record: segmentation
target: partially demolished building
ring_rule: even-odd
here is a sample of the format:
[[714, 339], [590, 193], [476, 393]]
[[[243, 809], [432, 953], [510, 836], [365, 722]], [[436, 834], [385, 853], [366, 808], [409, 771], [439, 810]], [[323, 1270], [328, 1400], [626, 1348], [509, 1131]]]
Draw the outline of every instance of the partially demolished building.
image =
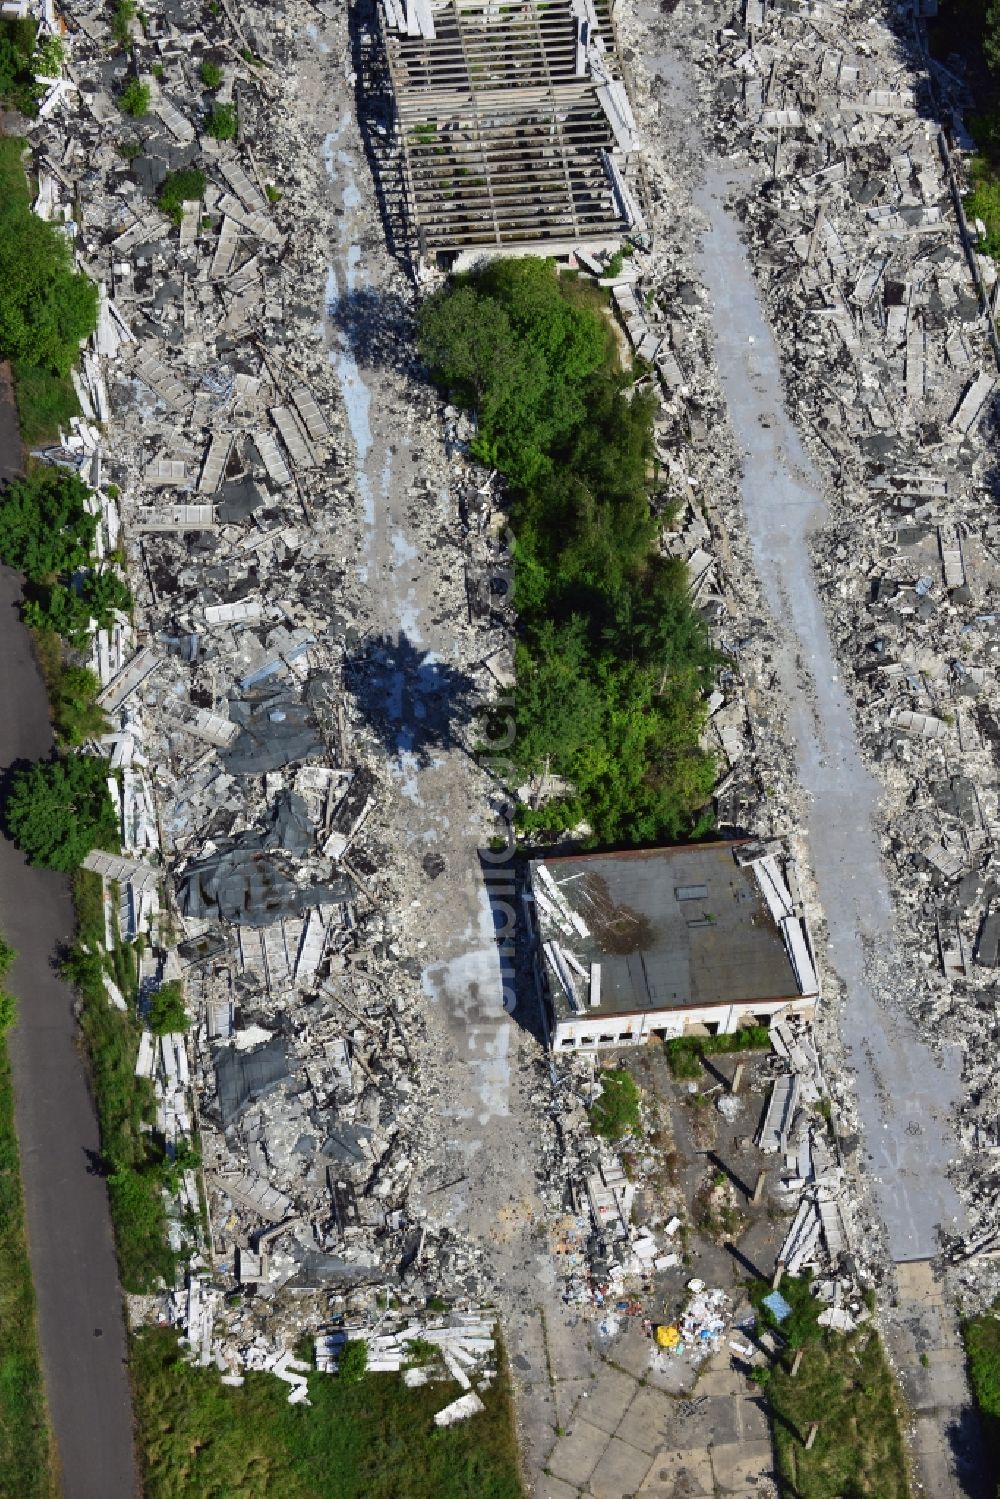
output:
[[554, 1049], [631, 1044], [690, 1033], [730, 1034], [747, 1021], [767, 1024], [779, 1011], [812, 1016], [818, 995], [818, 982], [804, 918], [774, 855], [757, 842], [744, 840], [655, 850], [561, 856], [530, 861], [528, 905], [537, 934], [538, 971], [550, 1011]]
[[402, 168], [406, 218], [421, 259], [432, 262], [440, 256], [458, 267], [484, 253], [570, 254], [577, 246], [616, 247], [623, 233], [645, 231], [637, 133], [617, 49], [609, 0], [530, 0], [514, 5], [491, 0], [382, 0], [380, 18], [395, 108], [395, 127]]

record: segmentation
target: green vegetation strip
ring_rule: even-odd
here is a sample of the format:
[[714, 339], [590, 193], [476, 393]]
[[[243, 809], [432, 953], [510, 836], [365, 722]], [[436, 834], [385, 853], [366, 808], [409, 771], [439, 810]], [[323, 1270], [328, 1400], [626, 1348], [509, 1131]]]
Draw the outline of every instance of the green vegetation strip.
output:
[[32, 443], [49, 437], [80, 408], [69, 375], [78, 357], [80, 343], [97, 325], [98, 288], [74, 270], [70, 242], [56, 225], [45, 222], [32, 212], [30, 193], [23, 166], [25, 141], [12, 137], [0, 137], [0, 360], [12, 361], [20, 424], [25, 441]]
[[667, 1040], [664, 1044], [668, 1062], [674, 1076], [683, 1079], [695, 1079], [701, 1075], [700, 1057], [736, 1053], [751, 1049], [767, 1049], [770, 1045], [770, 1034], [768, 1026], [744, 1026], [732, 1034], [701, 1036], [688, 1035]]
[[702, 619], [691, 606], [684, 563], [661, 555], [656, 544], [661, 524], [652, 509], [654, 391], [635, 389], [636, 372], [619, 367], [618, 344], [600, 291], [570, 276], [557, 276], [553, 262], [530, 258], [496, 262], [429, 297], [419, 313], [419, 347], [433, 377], [450, 398], [477, 413], [476, 455], [504, 473], [510, 488], [515, 546], [515, 599], [519, 620], [514, 742], [510, 745], [504, 713], [493, 736], [521, 774], [551, 773], [566, 778], [571, 789], [536, 810], [520, 810], [522, 828], [553, 836], [587, 822], [593, 842], [655, 842], [703, 831], [709, 820], [699, 818], [714, 784], [714, 763], [700, 748], [706, 697], [716, 663]]
[[35, 1300], [26, 1246], [23, 1201], [13, 1107], [13, 1093], [6, 1041], [0, 1036], [0, 1493], [24, 1499], [55, 1499], [56, 1491], [35, 1320]]
[[248, 1374], [242, 1388], [222, 1386], [217, 1370], [195, 1367], [181, 1360], [173, 1333], [153, 1328], [134, 1338], [131, 1363], [144, 1468], [145, 1499], [273, 1499], [498, 1499], [522, 1499], [508, 1382], [504, 1374], [484, 1397], [485, 1412], [443, 1430], [433, 1426], [433, 1414], [461, 1393], [458, 1386], [440, 1382], [409, 1390], [397, 1374], [369, 1373], [353, 1381], [316, 1373], [309, 1380], [310, 1406], [289, 1406], [286, 1387], [269, 1374]]
[[[779, 1292], [793, 1307], [792, 1315], [779, 1325], [764, 1307], [763, 1320], [777, 1330], [786, 1347], [771, 1368], [757, 1373], [769, 1400], [775, 1451], [782, 1492], [800, 1499], [908, 1499], [909, 1491], [898, 1392], [876, 1331], [869, 1326], [847, 1335], [825, 1330], [816, 1320], [821, 1307], [811, 1294], [808, 1277], [784, 1277]], [[759, 1312], [771, 1286], [761, 1281], [751, 1288], [751, 1297]], [[812, 1423], [819, 1423], [812, 1448], [805, 1450]], [[803, 1357], [794, 1376], [791, 1372], [798, 1349]]]
[[94, 1094], [99, 1120], [102, 1156], [108, 1171], [109, 1195], [123, 1287], [130, 1292], [149, 1291], [161, 1281], [173, 1285], [175, 1260], [167, 1242], [166, 1216], [162, 1190], [175, 1169], [167, 1162], [162, 1144], [147, 1127], [155, 1117], [155, 1096], [151, 1082], [134, 1075], [141, 1029], [134, 1008], [134, 985], [125, 990], [130, 1007], [125, 1013], [110, 1004], [103, 981], [110, 965], [127, 983], [127, 970], [103, 954], [104, 923], [100, 876], [78, 869], [73, 880], [79, 935], [63, 969], [66, 977], [78, 990], [82, 1003], [80, 1021], [90, 1055]]
[[995, 1310], [964, 1321], [962, 1325], [962, 1332], [967, 1358], [970, 1383], [974, 1400], [981, 1417], [986, 1448], [990, 1466], [989, 1476], [1000, 1494], [1000, 1319]]

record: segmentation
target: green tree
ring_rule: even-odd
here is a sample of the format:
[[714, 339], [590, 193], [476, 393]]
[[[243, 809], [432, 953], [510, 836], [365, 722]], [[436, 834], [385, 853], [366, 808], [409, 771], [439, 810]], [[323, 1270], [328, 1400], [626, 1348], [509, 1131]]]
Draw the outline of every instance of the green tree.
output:
[[98, 527], [97, 517], [86, 508], [91, 493], [75, 472], [56, 465], [40, 465], [23, 478], [13, 481], [0, 495], [0, 559], [39, 584], [57, 575], [70, 574], [87, 564]]
[[128, 80], [118, 99], [118, 105], [122, 112], [133, 118], [141, 118], [148, 114], [151, 95], [149, 86], [140, 82], [136, 77]]
[[234, 140], [238, 132], [238, 119], [235, 105], [215, 103], [210, 111], [206, 121], [206, 129], [208, 134], [217, 140], [222, 141]]
[[97, 757], [75, 756], [65, 759], [37, 763], [14, 774], [4, 811], [11, 836], [32, 864], [64, 871], [76, 869], [92, 848], [112, 846], [118, 841], [118, 823], [106, 782], [107, 764]]
[[171, 981], [164, 984], [152, 994], [149, 1002], [148, 1025], [155, 1035], [163, 1035], [186, 1031], [190, 1022], [184, 1000], [183, 984], [179, 981]]
[[553, 775], [570, 775], [584, 754], [596, 752], [604, 737], [604, 696], [589, 671], [590, 644], [587, 621], [575, 615], [563, 625], [545, 619], [529, 644], [516, 646], [517, 690], [515, 701], [516, 736], [512, 747], [518, 763], [528, 772], [547, 764]]
[[619, 369], [617, 346], [599, 293], [557, 273], [552, 263], [530, 257], [494, 262], [427, 298], [418, 316], [419, 347], [433, 377], [451, 399], [475, 409], [479, 426], [473, 450], [502, 471], [508, 481], [515, 538], [515, 601], [518, 612], [516, 736], [510, 755], [527, 774], [550, 769], [571, 784], [560, 799], [518, 813], [522, 829], [555, 835], [587, 822], [591, 841], [653, 841], [690, 832], [712, 789], [715, 765], [699, 744], [705, 721], [704, 699], [718, 665], [703, 622], [692, 606], [684, 564], [660, 556], [655, 542], [660, 524], [650, 505], [655, 393], [636, 389], [634, 372]]
[[87, 278], [75, 271], [69, 242], [59, 229], [31, 212], [22, 165], [24, 142], [12, 137], [0, 140], [0, 358], [17, 361], [27, 369], [36, 369], [66, 376], [78, 358], [80, 342], [94, 330], [97, 314], [97, 289]]
[[214, 91], [221, 86], [224, 75], [223, 69], [218, 63], [206, 59], [201, 64], [199, 70], [200, 78], [206, 88]]
[[984, 21], [983, 49], [985, 58], [991, 71], [1000, 73], [1000, 0], [988, 0]]

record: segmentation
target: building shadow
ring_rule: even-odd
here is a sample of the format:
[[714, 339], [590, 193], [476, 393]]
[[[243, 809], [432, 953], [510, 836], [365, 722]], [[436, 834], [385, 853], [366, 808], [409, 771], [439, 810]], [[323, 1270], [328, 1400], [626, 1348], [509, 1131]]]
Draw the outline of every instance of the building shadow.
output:
[[409, 242], [402, 153], [396, 141], [394, 95], [378, 20], [376, 0], [358, 0], [348, 11], [352, 67], [355, 77], [356, 112], [389, 253], [412, 275], [413, 268]]

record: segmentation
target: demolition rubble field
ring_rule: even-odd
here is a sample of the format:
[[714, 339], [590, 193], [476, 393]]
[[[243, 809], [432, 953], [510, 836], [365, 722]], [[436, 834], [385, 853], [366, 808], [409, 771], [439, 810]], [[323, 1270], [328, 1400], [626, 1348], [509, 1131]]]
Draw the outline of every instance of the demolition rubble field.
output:
[[822, 484], [830, 518], [814, 538], [814, 562], [830, 630], [854, 709], [860, 748], [881, 789], [876, 828], [892, 887], [897, 946], [917, 965], [918, 979], [898, 989], [930, 1044], [959, 1049], [964, 1070], [953, 1178], [965, 1205], [966, 1227], [947, 1236], [951, 1276], [976, 1303], [998, 1289], [982, 1253], [994, 1243], [995, 1208], [984, 1172], [992, 1109], [987, 1058], [996, 994], [994, 843], [997, 813], [997, 728], [991, 717], [998, 651], [993, 608], [1000, 536], [995, 517], [992, 403], [996, 387], [995, 335], [980, 308], [997, 275], [991, 261], [975, 253], [955, 196], [964, 186], [961, 81], [925, 55], [917, 6], [890, 7], [884, 18], [865, 7], [834, 5], [777, 13], [750, 4], [733, 24], [690, 44], [694, 58], [718, 73], [706, 84], [718, 149], [748, 169], [746, 188], [734, 183], [733, 196], [768, 318], [778, 338], [788, 404]]
[[[742, 1098], [731, 1071], [691, 1078], [692, 1092], [646, 1075], [640, 1142], [595, 1135], [593, 1110], [603, 1088], [592, 1057], [545, 1062], [523, 986], [517, 1026], [476, 851], [495, 833], [501, 793], [476, 758], [475, 712], [510, 684], [512, 632], [499, 486], [469, 456], [472, 421], [438, 401], [412, 367], [411, 288], [388, 252], [354, 112], [354, 66], [368, 56], [371, 26], [349, 35], [342, 7], [293, 0], [279, 12], [170, 2], [127, 18], [117, 45], [103, 9], [73, 8], [67, 62], [30, 133], [41, 214], [72, 225], [78, 262], [101, 287], [100, 322], [77, 375], [82, 414], [45, 458], [77, 467], [97, 495], [104, 552], [123, 556], [137, 608], [94, 639], [123, 851], [87, 859], [104, 883], [107, 948], [140, 938], [139, 1011], [162, 982], [183, 982], [189, 1033], [142, 1037], [135, 1066], [156, 1090], [156, 1124], [170, 1147], [197, 1137], [202, 1170], [185, 1172], [170, 1211], [171, 1244], [189, 1264], [182, 1286], [131, 1300], [133, 1322], [176, 1326], [191, 1359], [235, 1389], [270, 1370], [298, 1406], [352, 1338], [365, 1340], [373, 1372], [411, 1379], [432, 1347], [434, 1419], [466, 1421], [504, 1392], [494, 1322], [504, 1323], [529, 1476], [561, 1498], [610, 1483], [721, 1482], [703, 1466], [711, 1425], [746, 1486], [766, 1493], [773, 1463], [762, 1408], [744, 1376], [773, 1358], [721, 1245], [747, 1228], [761, 1274], [817, 1272], [823, 1327], [866, 1336], [866, 1287], [884, 1280], [889, 1256], [859, 1156], [859, 1112], [833, 1015], [811, 1029], [778, 1022]], [[697, 70], [717, 145], [748, 173], [732, 190], [783, 363], [789, 405], [822, 483], [831, 520], [815, 537], [816, 567], [866, 759], [885, 790], [877, 827], [894, 886], [897, 948], [922, 955], [919, 987], [900, 987], [921, 1030], [962, 1045], [966, 1088], [956, 1185], [970, 1214], [951, 1271], [978, 1306], [1000, 1289], [979, 1252], [1000, 1232], [979, 1164], [991, 1143], [991, 905], [997, 726], [989, 716], [996, 650], [989, 596], [997, 566], [982, 433], [996, 368], [956, 218], [945, 160], [921, 95], [909, 17], [899, 39], [859, 4], [764, 12], [751, 3], [743, 17], [625, 14], [625, 53], [650, 39]], [[756, 858], [799, 856], [789, 899], [809, 917], [828, 993], [837, 991], [803, 837], [809, 800], [796, 779], [793, 711], [822, 716], [806, 663], [793, 662], [791, 703], [781, 633], [756, 579], [753, 540], [737, 505], [744, 458], [726, 415], [687, 157], [666, 152], [678, 129], [666, 85], [638, 66], [635, 111], [650, 140], [653, 249], [591, 267], [660, 399], [655, 444], [670, 516], [661, 545], [687, 564], [692, 594], [724, 656], [704, 738], [717, 760], [716, 819], [759, 838]], [[119, 107], [130, 77], [148, 91], [148, 110], [132, 118]], [[653, 1100], [678, 1122], [684, 1167], [667, 1162], [677, 1145]], [[691, 1164], [719, 1143], [721, 1181]], [[207, 131], [220, 108], [236, 123], [232, 140]], [[599, 1388], [604, 1424], [586, 1415]]]

